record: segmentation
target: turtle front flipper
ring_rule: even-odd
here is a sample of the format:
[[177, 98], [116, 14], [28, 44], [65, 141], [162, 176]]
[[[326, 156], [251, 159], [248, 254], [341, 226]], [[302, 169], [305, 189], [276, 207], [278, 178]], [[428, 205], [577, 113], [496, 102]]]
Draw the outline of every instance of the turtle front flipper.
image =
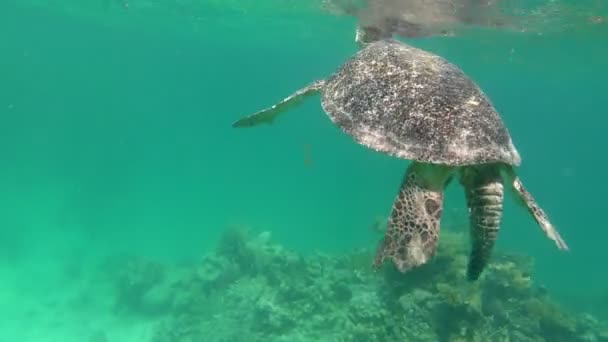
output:
[[470, 236], [471, 242], [471, 249], [467, 271], [467, 278], [472, 281], [477, 280], [489, 261], [493, 250], [499, 229], [503, 208], [504, 193], [502, 179], [500, 173], [500, 169], [495, 165], [482, 165], [484, 166], [465, 167], [462, 171], [460, 180], [465, 190], [466, 201], [469, 213]]
[[324, 80], [318, 80], [307, 86], [298, 90], [281, 101], [268, 108], [262, 110], [248, 116], [242, 118], [234, 122], [231, 126], [236, 128], [256, 126], [263, 123], [271, 124], [277, 116], [283, 113], [299, 104], [301, 104], [304, 99], [319, 92], [323, 86], [325, 82]]
[[555, 243], [558, 249], [563, 250], [568, 250], [569, 248], [559, 233], [550, 222], [547, 215], [545, 213], [536, 202], [532, 196], [524, 187], [520, 179], [515, 173], [513, 169], [508, 168], [507, 173], [513, 190], [516, 197], [516, 201], [527, 210], [547, 237]]
[[424, 264], [432, 258], [435, 253], [439, 234], [439, 226], [443, 203], [443, 191], [444, 185], [450, 174], [451, 168], [442, 166], [422, 163], [412, 162], [406, 172], [398, 194], [393, 204], [384, 237], [378, 246], [373, 264], [378, 269], [386, 259], [390, 259], [399, 271], [404, 272], [410, 269]]

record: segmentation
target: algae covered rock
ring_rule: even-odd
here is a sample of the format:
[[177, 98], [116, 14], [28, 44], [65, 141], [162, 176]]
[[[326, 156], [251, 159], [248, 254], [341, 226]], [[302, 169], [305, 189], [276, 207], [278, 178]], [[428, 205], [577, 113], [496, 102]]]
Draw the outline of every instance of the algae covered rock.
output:
[[101, 268], [111, 276], [112, 286], [115, 291], [115, 302], [114, 306], [117, 311], [129, 314], [155, 315], [165, 313], [169, 310], [172, 294], [168, 286], [167, 279], [167, 266], [158, 262], [129, 256], [124, 256], [119, 259], [108, 260]]
[[228, 229], [220, 239], [216, 249], [197, 262], [187, 265], [167, 265], [140, 259], [130, 259], [112, 272], [116, 302], [128, 308], [130, 313], [153, 314], [159, 319], [154, 326], [152, 342], [225, 341], [235, 342], [242, 341], [440, 341], [547, 341], [608, 341], [606, 327], [595, 317], [566, 311], [552, 300], [546, 290], [533, 283], [531, 258], [498, 253], [478, 283], [468, 282], [463, 271], [467, 248], [464, 237], [446, 230], [435, 259], [425, 266], [404, 275], [387, 267], [375, 272], [369, 264], [374, 251], [360, 249], [347, 254], [335, 255], [322, 254], [298, 255], [275, 243], [267, 232], [255, 233], [242, 229]]

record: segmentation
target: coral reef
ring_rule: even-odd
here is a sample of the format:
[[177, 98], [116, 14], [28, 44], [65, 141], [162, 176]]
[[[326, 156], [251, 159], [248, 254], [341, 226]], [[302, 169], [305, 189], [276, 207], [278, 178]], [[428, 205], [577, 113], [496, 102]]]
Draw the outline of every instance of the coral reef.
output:
[[115, 283], [117, 306], [133, 314], [157, 315], [158, 319], [154, 332], [153, 342], [198, 341], [433, 341], [608, 341], [608, 329], [588, 314], [578, 315], [565, 311], [551, 300], [545, 289], [535, 285], [530, 276], [533, 262], [529, 258], [497, 252], [487, 270], [477, 283], [468, 282], [464, 275], [468, 252], [464, 237], [447, 231], [443, 234], [436, 257], [428, 264], [403, 275], [388, 265], [377, 272], [371, 269], [372, 250], [359, 250], [346, 255], [297, 255], [272, 242], [269, 233], [251, 234], [247, 230], [231, 229], [225, 232], [214, 251], [195, 264], [171, 267], [144, 260], [130, 260], [112, 274]]

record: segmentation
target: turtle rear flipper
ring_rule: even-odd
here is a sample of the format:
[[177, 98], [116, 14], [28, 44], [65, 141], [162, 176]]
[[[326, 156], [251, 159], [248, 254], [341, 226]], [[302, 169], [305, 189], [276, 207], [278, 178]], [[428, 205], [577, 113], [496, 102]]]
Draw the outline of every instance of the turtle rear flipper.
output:
[[263, 123], [271, 124], [277, 116], [302, 103], [304, 99], [319, 92], [323, 86], [325, 82], [324, 80], [318, 80], [305, 87], [298, 90], [279, 102], [272, 106], [240, 119], [234, 122], [231, 126], [235, 128], [256, 126]]
[[442, 166], [414, 162], [409, 166], [396, 199], [393, 204], [386, 231], [383, 239], [378, 246], [374, 262], [374, 267], [379, 268], [387, 258], [391, 260], [398, 270], [402, 272], [424, 265], [435, 255], [439, 234], [439, 227], [443, 204], [443, 192], [444, 184], [449, 176], [451, 168]]
[[469, 260], [467, 268], [467, 276], [468, 280], [473, 281], [477, 280], [481, 275], [484, 269], [490, 261], [499, 229], [503, 210], [503, 183], [500, 173], [500, 169], [492, 165], [480, 165], [464, 168], [461, 172], [461, 183], [465, 190], [465, 197], [469, 213], [471, 248]]
[[507, 173], [510, 179], [511, 186], [515, 195], [517, 202], [527, 210], [547, 237], [555, 243], [558, 249], [563, 250], [568, 250], [569, 248], [559, 233], [550, 222], [547, 215], [540, 207], [529, 192], [525, 188], [519, 178], [510, 167]]

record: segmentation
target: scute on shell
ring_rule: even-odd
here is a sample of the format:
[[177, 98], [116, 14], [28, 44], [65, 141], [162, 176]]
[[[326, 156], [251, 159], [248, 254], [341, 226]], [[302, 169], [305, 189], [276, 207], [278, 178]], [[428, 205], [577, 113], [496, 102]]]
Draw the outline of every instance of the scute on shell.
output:
[[335, 124], [361, 144], [375, 150], [400, 158], [432, 163], [458, 166], [485, 163], [500, 162], [516, 166], [520, 164], [520, 157], [501, 118], [487, 97], [476, 84], [457, 67], [439, 56], [394, 40], [382, 40], [367, 45], [344, 64], [329, 78], [321, 92], [321, 101], [323, 108]]

